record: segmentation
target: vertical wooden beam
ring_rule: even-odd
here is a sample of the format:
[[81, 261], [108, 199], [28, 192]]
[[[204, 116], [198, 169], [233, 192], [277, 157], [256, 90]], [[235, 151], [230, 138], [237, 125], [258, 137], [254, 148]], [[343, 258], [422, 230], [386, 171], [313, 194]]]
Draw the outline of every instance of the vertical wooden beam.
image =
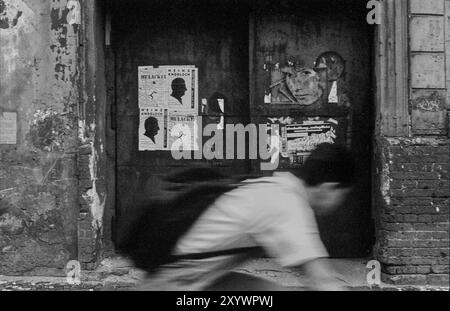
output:
[[410, 136], [409, 97], [409, 72], [408, 49], [408, 0], [382, 0], [383, 12], [382, 23], [378, 26], [376, 42], [376, 58], [375, 62], [376, 66], [377, 102], [377, 132], [384, 136]]
[[251, 11], [249, 14], [249, 98], [250, 112], [254, 104], [255, 97], [256, 85], [256, 79], [255, 72], [256, 74], [255, 63], [255, 53], [256, 35], [255, 33], [256, 29], [255, 12]]

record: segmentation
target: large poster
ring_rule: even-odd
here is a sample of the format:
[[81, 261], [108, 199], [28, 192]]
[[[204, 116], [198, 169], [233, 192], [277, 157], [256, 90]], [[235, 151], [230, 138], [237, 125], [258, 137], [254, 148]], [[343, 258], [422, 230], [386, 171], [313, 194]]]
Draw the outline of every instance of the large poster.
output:
[[[152, 150], [170, 150], [173, 142], [182, 140], [183, 150], [195, 150], [195, 143], [197, 136], [197, 132], [193, 130], [195, 121], [198, 115], [198, 70], [195, 66], [191, 65], [182, 66], [178, 65], [172, 66], [161, 66], [157, 67], [149, 66], [140, 66], [138, 69], [138, 87], [139, 89], [138, 100], [140, 111], [139, 134], [139, 151]], [[185, 134], [177, 138], [176, 135], [181, 129]], [[187, 135], [187, 128], [191, 129], [189, 139]]]

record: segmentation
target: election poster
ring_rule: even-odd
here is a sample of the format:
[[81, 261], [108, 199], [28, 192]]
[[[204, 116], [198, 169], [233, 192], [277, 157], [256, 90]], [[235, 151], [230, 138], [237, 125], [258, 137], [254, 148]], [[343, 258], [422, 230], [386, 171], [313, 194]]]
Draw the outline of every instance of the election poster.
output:
[[168, 117], [169, 113], [167, 108], [140, 108], [140, 114], [139, 131], [138, 135], [139, 139], [139, 151], [152, 150], [169, 150], [168, 141]]
[[169, 96], [168, 101], [168, 107], [173, 111], [184, 112], [193, 115], [198, 115], [198, 96], [197, 92], [198, 86], [197, 69], [193, 67], [177, 66], [173, 66], [171, 67], [167, 67], [168, 77], [168, 92]]
[[192, 142], [197, 135], [191, 130], [190, 136], [184, 135], [178, 138], [169, 134], [181, 131], [186, 132], [188, 128], [193, 129], [195, 121], [193, 121], [198, 115], [198, 69], [192, 65], [180, 66], [182, 65], [176, 65], [172, 66], [138, 66], [138, 103], [140, 111], [139, 128], [139, 151], [154, 150], [170, 150], [171, 144], [177, 140], [177, 144], [182, 141], [183, 150], [196, 150], [194, 142]]
[[198, 117], [193, 115], [189, 115], [179, 114], [172, 113], [169, 117], [169, 145], [171, 150], [177, 150], [181, 151], [192, 150], [199, 150], [198, 133], [198, 128], [197, 123]]
[[167, 106], [168, 97], [167, 82], [167, 68], [154, 68], [150, 66], [146, 66], [144, 67], [139, 67], [138, 71], [139, 73], [139, 79], [138, 83], [139, 91], [138, 99], [139, 103], [139, 107], [163, 107]]

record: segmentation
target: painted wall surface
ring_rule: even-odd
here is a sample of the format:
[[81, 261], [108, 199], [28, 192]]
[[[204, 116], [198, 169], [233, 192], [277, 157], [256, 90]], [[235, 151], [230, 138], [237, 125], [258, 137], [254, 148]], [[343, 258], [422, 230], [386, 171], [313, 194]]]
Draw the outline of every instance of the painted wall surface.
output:
[[54, 0], [0, 0], [0, 113], [13, 112], [17, 114], [17, 144], [0, 144], [0, 274], [40, 275], [61, 274], [67, 262], [77, 257], [77, 235], [78, 199], [76, 161], [78, 138], [77, 110], [78, 100], [77, 86], [79, 74], [77, 59], [79, 47], [80, 13], [78, 1]]

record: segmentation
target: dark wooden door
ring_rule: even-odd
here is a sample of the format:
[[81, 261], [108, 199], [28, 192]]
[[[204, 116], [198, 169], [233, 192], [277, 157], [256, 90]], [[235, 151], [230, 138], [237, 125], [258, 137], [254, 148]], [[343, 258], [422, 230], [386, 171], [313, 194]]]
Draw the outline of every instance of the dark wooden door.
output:
[[206, 1], [118, 1], [111, 8], [112, 30], [111, 34], [115, 60], [116, 145], [117, 149], [116, 161], [117, 195], [117, 217], [133, 208], [134, 203], [159, 195], [164, 194], [161, 184], [161, 177], [179, 168], [197, 165], [210, 165], [229, 172], [244, 174], [249, 170], [247, 160], [173, 160], [170, 151], [138, 151], [139, 110], [138, 103], [138, 66], [183, 65], [195, 65], [199, 71], [198, 87], [199, 101], [203, 98], [209, 99], [217, 93], [226, 99], [225, 105], [226, 122], [241, 123], [249, 122], [248, 92], [248, 13], [239, 6], [223, 6], [218, 2], [212, 6]]
[[[309, 117], [332, 118], [339, 121], [336, 142], [344, 143], [355, 152], [358, 164], [358, 183], [347, 203], [335, 214], [319, 220], [322, 237], [331, 254], [336, 257], [356, 257], [368, 255], [373, 244], [373, 228], [371, 216], [371, 152], [373, 120], [371, 43], [373, 36], [373, 28], [366, 23], [367, 10], [364, 1], [335, 0], [331, 1], [318, 0], [286, 1], [266, 1], [254, 10], [251, 28], [251, 64], [251, 118], [260, 120], [269, 117], [289, 117], [299, 120], [303, 120]], [[299, 62], [299, 66], [316, 70], [321, 73], [320, 64], [323, 58], [328, 59], [327, 65], [330, 69], [322, 98], [314, 104], [303, 106], [288, 102], [284, 104], [264, 104], [264, 96], [267, 92], [267, 85], [272, 82], [267, 68], [288, 62]], [[333, 82], [336, 82], [338, 102], [328, 102], [328, 96], [332, 88]]]
[[[372, 69], [371, 58], [372, 30], [366, 22], [366, 10], [364, 1], [341, 0], [325, 1], [321, 0], [245, 1], [207, 1], [199, 0], [183, 1], [135, 1], [131, 2], [116, 1], [111, 5], [112, 35], [111, 59], [114, 83], [110, 82], [114, 91], [116, 130], [116, 217], [132, 209], [135, 202], [164, 193], [161, 187], [161, 177], [177, 168], [203, 164], [214, 166], [227, 171], [242, 174], [256, 169], [248, 160], [174, 160], [169, 151], [138, 151], [138, 138], [139, 114], [138, 107], [138, 66], [181, 65], [195, 65], [199, 70], [199, 99], [208, 98], [219, 92], [227, 101], [225, 109], [226, 123], [237, 123], [260, 122], [268, 117], [282, 117], [305, 118], [312, 117], [333, 118], [339, 121], [338, 142], [347, 144], [358, 156], [358, 184], [351, 198], [341, 210], [333, 216], [319, 219], [322, 237], [332, 256], [337, 257], [356, 257], [368, 255], [373, 244], [371, 209], [371, 149], [373, 121], [371, 86]], [[327, 87], [326, 93], [318, 104], [302, 107], [291, 103], [278, 105], [265, 104], [264, 96], [270, 83], [266, 63], [286, 62], [291, 57], [301, 60], [304, 66], [312, 67], [322, 53], [331, 51], [338, 54], [346, 64], [337, 82], [339, 103], [330, 105], [327, 101], [331, 83]]]

